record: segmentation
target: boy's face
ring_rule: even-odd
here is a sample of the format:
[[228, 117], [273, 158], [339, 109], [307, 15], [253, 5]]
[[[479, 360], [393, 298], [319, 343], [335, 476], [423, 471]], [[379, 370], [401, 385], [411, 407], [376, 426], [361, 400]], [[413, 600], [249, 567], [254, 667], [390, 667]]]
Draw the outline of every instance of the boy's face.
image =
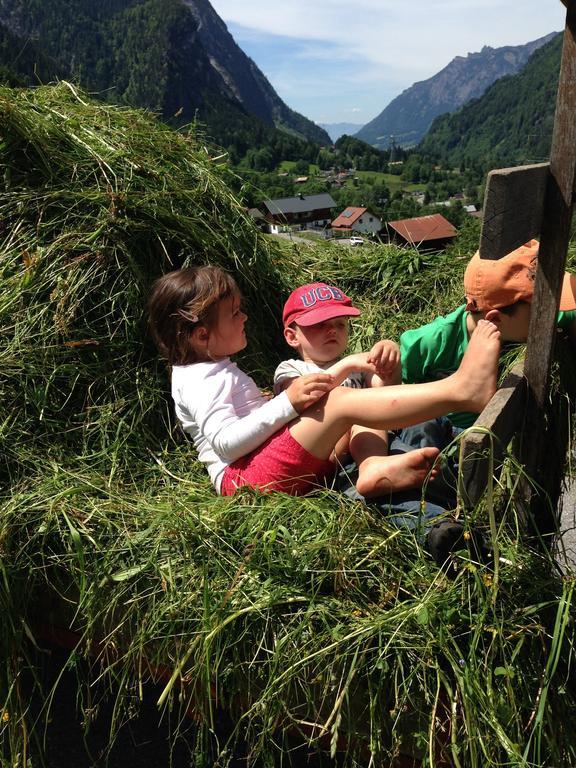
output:
[[491, 310], [485, 313], [486, 319], [491, 320], [497, 324], [501, 334], [502, 341], [507, 342], [524, 343], [527, 341], [530, 319], [531, 305], [527, 303], [521, 302], [516, 307], [512, 314], [508, 314], [495, 310]]
[[347, 317], [337, 317], [309, 326], [299, 326], [295, 324], [284, 329], [284, 333], [287, 343], [298, 351], [303, 360], [321, 365], [335, 361], [343, 355], [348, 344], [349, 328], [349, 322]]

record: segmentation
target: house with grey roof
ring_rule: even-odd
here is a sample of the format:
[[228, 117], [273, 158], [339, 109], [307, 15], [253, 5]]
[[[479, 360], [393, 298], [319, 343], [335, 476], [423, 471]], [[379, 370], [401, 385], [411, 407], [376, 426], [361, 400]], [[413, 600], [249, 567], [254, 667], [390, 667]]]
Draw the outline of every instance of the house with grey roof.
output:
[[315, 228], [322, 229], [329, 226], [332, 219], [332, 209], [336, 207], [336, 203], [328, 193], [307, 195], [301, 194], [294, 197], [283, 198], [263, 201], [259, 206], [268, 224], [270, 233], [277, 234], [285, 228], [294, 229], [300, 229]]

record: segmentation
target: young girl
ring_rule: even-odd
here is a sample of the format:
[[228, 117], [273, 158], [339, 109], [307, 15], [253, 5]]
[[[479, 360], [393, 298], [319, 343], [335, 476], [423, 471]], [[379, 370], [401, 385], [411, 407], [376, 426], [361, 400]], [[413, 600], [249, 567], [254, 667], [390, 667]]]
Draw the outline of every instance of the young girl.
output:
[[[480, 320], [459, 370], [444, 380], [422, 384], [390, 386], [372, 389], [349, 389], [337, 386], [333, 377], [325, 373], [314, 373], [297, 378], [277, 397], [267, 400], [251, 378], [240, 370], [229, 358], [247, 345], [244, 327], [247, 317], [242, 310], [240, 292], [232, 277], [218, 266], [188, 267], [166, 274], [154, 283], [149, 303], [151, 331], [160, 353], [172, 367], [172, 393], [178, 418], [184, 430], [190, 435], [218, 493], [231, 496], [242, 485], [303, 495], [319, 485], [335, 470], [330, 458], [337, 441], [355, 424], [381, 429], [400, 428], [456, 410], [481, 410], [495, 391], [497, 362], [500, 348], [499, 332], [494, 324]], [[365, 371], [374, 372], [374, 366], [365, 361]]]

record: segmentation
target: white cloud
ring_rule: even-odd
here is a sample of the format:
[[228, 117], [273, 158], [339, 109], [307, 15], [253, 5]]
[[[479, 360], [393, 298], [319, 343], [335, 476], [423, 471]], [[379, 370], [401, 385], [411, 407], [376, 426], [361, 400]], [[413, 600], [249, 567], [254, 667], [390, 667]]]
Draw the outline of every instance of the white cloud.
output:
[[[334, 104], [343, 87], [361, 86], [374, 89], [373, 116], [386, 106], [380, 94], [385, 91], [388, 101], [416, 81], [426, 79], [437, 73], [456, 56], [478, 51], [485, 45], [494, 47], [523, 44], [564, 26], [565, 10], [560, 0], [396, 0], [297, 0], [282, 4], [272, 4], [267, 0], [211, 0], [215, 11], [230, 26], [239, 45], [245, 48], [281, 94], [302, 93], [302, 103], [306, 103], [305, 89], [324, 90], [327, 98], [331, 90]], [[270, 49], [275, 42], [287, 51], [289, 60], [283, 63], [266, 52], [266, 42]], [[331, 61], [336, 71], [331, 75], [325, 68]], [[302, 79], [303, 65], [307, 65], [306, 80]], [[298, 104], [289, 104], [300, 111]]]
[[562, 26], [565, 12], [560, 0], [528, 0], [512, 3], [507, 0], [382, 0], [315, 0], [295, 0], [282, 4], [272, 4], [267, 0], [213, 0], [212, 5], [221, 18], [251, 30], [303, 40], [329, 41], [351, 50], [357, 50], [366, 58], [374, 61], [391, 60], [404, 49], [422, 55], [440, 47], [449, 53], [463, 50], [462, 41], [474, 41], [475, 50], [493, 40], [493, 45], [516, 44], [543, 35]]

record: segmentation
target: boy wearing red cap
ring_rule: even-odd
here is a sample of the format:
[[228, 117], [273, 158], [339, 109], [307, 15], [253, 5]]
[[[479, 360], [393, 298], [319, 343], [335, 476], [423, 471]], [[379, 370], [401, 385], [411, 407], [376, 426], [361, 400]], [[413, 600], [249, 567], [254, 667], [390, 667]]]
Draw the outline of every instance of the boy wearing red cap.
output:
[[[539, 246], [538, 240], [532, 240], [498, 260], [481, 259], [478, 252], [473, 256], [467, 267], [464, 277], [466, 302], [448, 315], [437, 318], [429, 324], [404, 332], [400, 338], [402, 380], [407, 383], [427, 382], [447, 376], [457, 369], [467, 347], [471, 335], [479, 320], [484, 318], [498, 325], [503, 343], [517, 343], [527, 341]], [[572, 339], [576, 340], [576, 275], [565, 273], [559, 305], [558, 326], [567, 330]], [[450, 414], [450, 420], [454, 426], [466, 428], [475, 421], [477, 413]]]
[[[398, 345], [388, 340], [378, 342], [368, 353], [355, 354], [343, 357], [348, 343], [349, 318], [359, 316], [360, 312], [339, 288], [322, 283], [314, 283], [299, 287], [292, 292], [285, 304], [283, 312], [284, 335], [288, 345], [298, 352], [300, 358], [283, 361], [276, 370], [274, 380], [275, 394], [280, 393], [294, 378], [319, 371], [330, 373], [339, 385], [355, 388], [379, 386], [400, 382], [400, 363]], [[429, 447], [393, 456], [388, 456], [388, 437], [386, 432], [353, 426], [348, 437], [343, 439], [336, 448], [336, 457], [341, 458], [349, 452], [356, 463], [359, 471], [356, 488], [363, 497], [369, 498], [421, 486], [430, 472], [438, 453], [436, 448]]]

